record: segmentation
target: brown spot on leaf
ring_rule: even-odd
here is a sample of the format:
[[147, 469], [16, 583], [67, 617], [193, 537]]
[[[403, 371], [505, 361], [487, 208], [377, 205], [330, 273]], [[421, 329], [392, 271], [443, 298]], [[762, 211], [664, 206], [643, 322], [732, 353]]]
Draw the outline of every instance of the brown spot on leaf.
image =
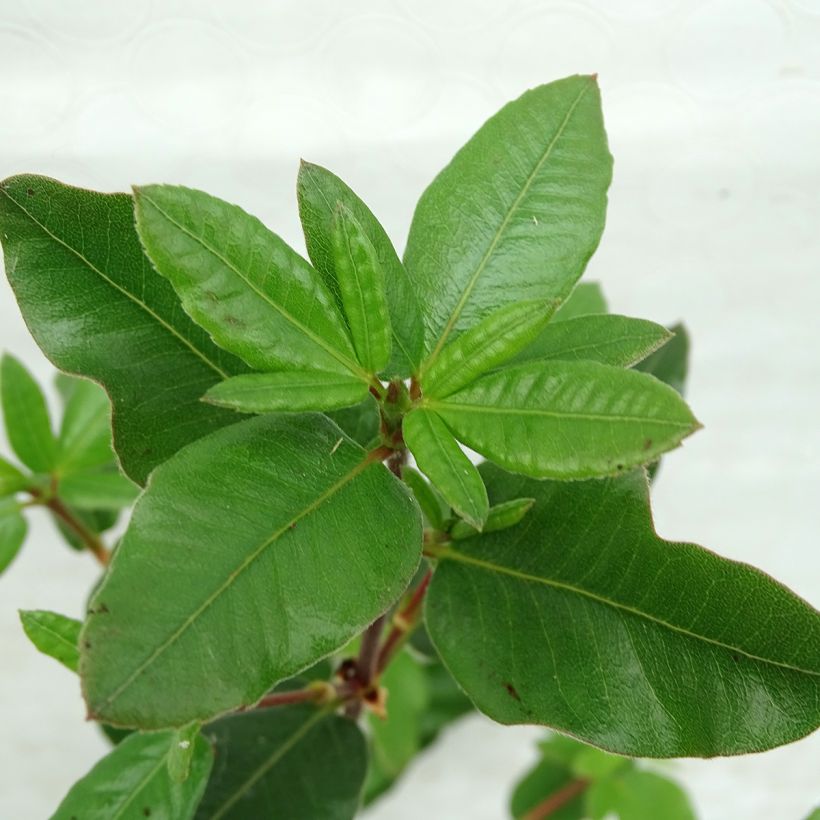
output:
[[505, 682], [504, 686], [507, 692], [511, 697], [520, 702], [521, 698], [519, 694], [513, 684], [509, 682]]
[[148, 818], [151, 814], [151, 809], [148, 807], [144, 807], [143, 810], [143, 815]]
[[30, 197], [34, 196], [35, 193], [33, 189], [32, 188], [28, 188], [27, 191], [27, 195]]
[[644, 442], [643, 449], [646, 450], [650, 449], [653, 443], [653, 441], [651, 438], [647, 438]]

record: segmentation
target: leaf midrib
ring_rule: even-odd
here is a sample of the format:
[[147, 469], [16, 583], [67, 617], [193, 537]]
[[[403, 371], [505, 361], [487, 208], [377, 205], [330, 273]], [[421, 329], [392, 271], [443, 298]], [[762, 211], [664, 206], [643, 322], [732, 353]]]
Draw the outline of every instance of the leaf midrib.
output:
[[145, 303], [139, 299], [104, 273], [79, 251], [74, 248], [55, 234], [29, 211], [17, 200], [12, 197], [4, 187], [0, 187], [0, 192], [13, 203], [36, 225], [51, 239], [73, 254], [91, 270], [112, 287], [141, 308], [159, 324], [206, 364], [223, 378], [228, 378], [228, 374], [212, 361], [175, 328], [165, 320]]
[[469, 279], [464, 291], [447, 322], [432, 353], [422, 367], [422, 372], [426, 371], [436, 359], [459, 318], [479, 278], [507, 229], [514, 214], [527, 194], [537, 175], [551, 155], [554, 148], [566, 129], [577, 107], [592, 85], [587, 82], [570, 106], [559, 128], [528, 176], [524, 184], [508, 210], [499, 228], [475, 270]]
[[[225, 593], [242, 574], [261, 556], [263, 552], [283, 535], [291, 530], [296, 523], [319, 508], [323, 504], [373, 463], [364, 457], [356, 466], [322, 493], [304, 509], [297, 513], [248, 554], [238, 567], [229, 573], [225, 581], [212, 592], [198, 608], [182, 622], [180, 626], [141, 663], [133, 671], [114, 691], [99, 703], [91, 708], [92, 713], [98, 713], [115, 702], [134, 682], [142, 674], [177, 641], [220, 596]], [[115, 565], [117, 554], [116, 552], [111, 567]]]
[[231, 271], [264, 301], [272, 307], [288, 322], [318, 346], [333, 357], [348, 370], [369, 384], [370, 380], [368, 374], [358, 364], [331, 345], [305, 325], [300, 322], [283, 307], [270, 298], [266, 292], [259, 288], [232, 263], [216, 249], [177, 220], [161, 207], [142, 188], [138, 195], [152, 205], [165, 219], [215, 257]]
[[791, 671], [820, 678], [820, 672], [804, 668], [788, 663], [758, 656], [740, 647], [717, 640], [676, 625], [641, 610], [568, 583], [535, 575], [471, 556], [450, 548], [444, 548], [438, 553], [442, 559], [451, 560], [526, 582], [535, 583], [579, 595], [617, 610], [625, 612], [691, 638], [708, 643], [734, 653], [738, 653], [751, 660], [786, 669]]

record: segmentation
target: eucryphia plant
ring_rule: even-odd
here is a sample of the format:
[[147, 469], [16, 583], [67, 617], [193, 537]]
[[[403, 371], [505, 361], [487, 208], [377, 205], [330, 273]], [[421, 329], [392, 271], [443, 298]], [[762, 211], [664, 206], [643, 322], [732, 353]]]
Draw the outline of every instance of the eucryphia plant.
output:
[[[514, 790], [513, 817], [692, 817], [678, 786], [629, 758], [728, 755], [760, 751], [798, 739], [820, 723], [820, 619], [814, 609], [768, 576], [697, 546], [663, 541], [652, 528], [647, 481], [661, 456], [700, 427], [681, 395], [686, 367], [687, 336], [651, 322], [607, 313], [598, 286], [577, 284], [603, 230], [611, 165], [595, 77], [575, 76], [530, 90], [487, 121], [426, 190], [417, 207], [402, 261], [373, 213], [345, 183], [320, 165], [301, 164], [297, 197], [310, 263], [243, 209], [198, 191], [171, 185], [139, 186], [132, 195], [92, 193], [37, 176], [16, 176], [0, 184], [0, 222], [7, 274], [32, 336], [59, 370], [92, 381], [60, 379], [67, 402], [59, 434], [54, 434], [40, 389], [18, 361], [5, 357], [0, 374], [7, 434], [21, 466], [0, 462], [2, 548], [7, 564], [24, 538], [26, 507], [46, 508], [74, 546], [89, 548], [106, 567], [81, 623], [49, 611], [22, 612], [23, 625], [36, 646], [79, 673], [88, 713], [119, 745], [70, 790], [54, 817], [347, 818], [390, 787], [410, 760], [450, 722], [475, 708], [500, 723], [549, 726], [539, 765]], [[141, 488], [127, 530], [112, 553], [102, 533]], [[486, 459], [475, 467], [465, 446]]]

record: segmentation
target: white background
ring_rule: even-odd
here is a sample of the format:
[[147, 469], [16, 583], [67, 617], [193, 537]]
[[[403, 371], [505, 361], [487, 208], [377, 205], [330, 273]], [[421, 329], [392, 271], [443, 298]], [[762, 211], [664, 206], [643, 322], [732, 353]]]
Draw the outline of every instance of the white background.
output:
[[[818, 319], [820, 300], [820, 2], [773, 0], [541, 2], [423, 0], [259, 2], [99, 0], [1, 0], [0, 5], [0, 177], [29, 170], [101, 190], [126, 190], [130, 183], [175, 182], [199, 187], [244, 205], [301, 249], [293, 184], [299, 156], [327, 165], [360, 191], [401, 247], [416, 198], [438, 169], [489, 114], [528, 87], [575, 72], [599, 72], [615, 165], [608, 228], [588, 275], [603, 282], [614, 311], [669, 322], [684, 317], [694, 337], [689, 399], [705, 428], [667, 459], [655, 492], [656, 525], [665, 537], [699, 541], [724, 555], [758, 564], [816, 604], [820, 601], [820, 425], [820, 367]], [[96, 572], [91, 559], [60, 546], [47, 523], [33, 517], [32, 537], [0, 585], [0, 817], [21, 820], [46, 818], [66, 790], [107, 748], [93, 726], [85, 723], [76, 678], [28, 646], [16, 618], [16, 608], [51, 608], [78, 617]], [[372, 818], [501, 818], [510, 784], [533, 758], [537, 729], [505, 729], [475, 717], [454, 730], [373, 813]], [[799, 820], [820, 798], [820, 736], [752, 758], [673, 763], [705, 819]], [[0, 289], [0, 346], [23, 358], [44, 379], [51, 369], [29, 338], [4, 279]]]

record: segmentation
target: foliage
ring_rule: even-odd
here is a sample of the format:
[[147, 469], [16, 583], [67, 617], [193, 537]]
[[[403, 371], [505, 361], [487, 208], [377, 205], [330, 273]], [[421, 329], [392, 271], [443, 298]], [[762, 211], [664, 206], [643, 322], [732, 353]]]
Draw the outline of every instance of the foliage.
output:
[[[74, 548], [90, 551], [106, 568], [81, 622], [44, 610], [21, 612], [23, 628], [37, 648], [79, 674], [88, 713], [119, 744], [68, 792], [54, 817], [347, 818], [391, 788], [418, 754], [456, 719], [475, 709], [501, 723], [535, 723], [573, 736], [551, 735], [511, 799], [513, 817], [693, 817], [687, 798], [673, 782], [630, 758], [727, 755], [766, 750], [814, 731], [820, 718], [820, 618], [815, 610], [768, 576], [694, 545], [664, 542], [652, 527], [647, 471], [700, 426], [683, 397], [689, 336], [646, 320], [609, 314], [599, 285], [578, 282], [603, 230], [611, 165], [596, 79], [576, 76], [530, 90], [489, 119], [431, 184], [418, 203], [403, 260], [369, 207], [341, 180], [319, 165], [302, 163], [296, 188], [310, 263], [245, 210], [202, 192], [172, 185], [145, 185], [127, 194], [98, 194], [32, 175], [0, 182], [0, 228], [8, 277], [27, 325], [45, 354], [60, 370], [61, 424], [54, 428], [45, 394], [22, 364], [7, 354], [0, 364], [0, 401], [14, 460], [0, 459], [0, 571], [8, 566], [24, 541], [29, 511], [42, 507]], [[112, 546], [103, 534], [134, 504], [123, 538]], [[478, 468], [465, 447], [487, 459]]]

